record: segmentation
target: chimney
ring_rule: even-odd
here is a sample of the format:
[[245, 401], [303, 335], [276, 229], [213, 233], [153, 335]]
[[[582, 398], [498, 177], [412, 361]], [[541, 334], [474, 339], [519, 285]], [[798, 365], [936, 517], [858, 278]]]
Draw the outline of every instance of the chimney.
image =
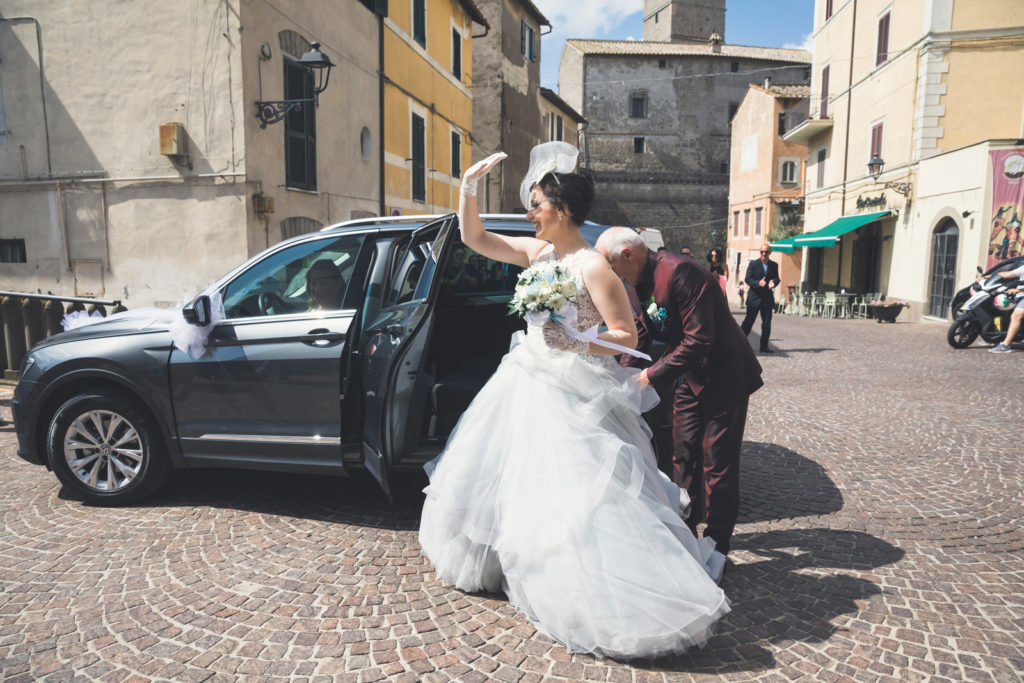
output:
[[764, 88], [766, 89], [770, 89], [772, 84], [772, 80], [770, 76], [766, 76], [764, 80]]
[[711, 46], [712, 52], [717, 54], [721, 52], [721, 47], [723, 40], [722, 36], [717, 33], [712, 33], [708, 41]]

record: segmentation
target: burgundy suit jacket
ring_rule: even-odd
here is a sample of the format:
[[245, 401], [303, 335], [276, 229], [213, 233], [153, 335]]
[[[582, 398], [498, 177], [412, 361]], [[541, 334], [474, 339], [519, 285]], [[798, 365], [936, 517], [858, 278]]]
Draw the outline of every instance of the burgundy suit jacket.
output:
[[[730, 311], [726, 297], [715, 276], [694, 260], [677, 254], [648, 251], [647, 263], [631, 296], [634, 306], [639, 338], [638, 349], [648, 352], [654, 337], [667, 344], [667, 351], [647, 369], [648, 379], [657, 384], [684, 378], [695, 396], [709, 410], [718, 412], [729, 408], [762, 386], [761, 368], [748, 341]], [[647, 309], [652, 298], [665, 312], [664, 320], [656, 322], [648, 316]], [[648, 362], [623, 354], [622, 365], [643, 367]]]

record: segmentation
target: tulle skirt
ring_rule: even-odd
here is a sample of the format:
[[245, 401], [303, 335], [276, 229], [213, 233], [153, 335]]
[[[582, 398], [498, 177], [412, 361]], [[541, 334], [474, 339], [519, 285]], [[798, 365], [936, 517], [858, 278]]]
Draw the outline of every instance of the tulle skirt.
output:
[[714, 623], [729, 610], [727, 598], [708, 574], [715, 543], [710, 539], [696, 540], [679, 515], [689, 498], [657, 469], [648, 429], [640, 414], [657, 400], [653, 390], [637, 383], [632, 370], [621, 368], [611, 359], [548, 349], [539, 334], [515, 335], [510, 352], [459, 421], [443, 454], [426, 465], [430, 479], [420, 525], [419, 542], [440, 578], [465, 591], [502, 591], [535, 626], [571, 651], [618, 658], [655, 657], [704, 644]]

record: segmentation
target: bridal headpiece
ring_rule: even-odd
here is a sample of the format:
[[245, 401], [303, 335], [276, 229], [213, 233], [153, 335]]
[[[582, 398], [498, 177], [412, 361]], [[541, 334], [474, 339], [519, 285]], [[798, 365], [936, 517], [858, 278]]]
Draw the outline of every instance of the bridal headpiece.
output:
[[575, 169], [579, 152], [575, 147], [568, 143], [560, 141], [552, 141], [535, 146], [530, 152], [530, 166], [521, 184], [520, 195], [524, 208], [529, 209], [530, 192], [533, 185], [539, 182], [547, 173], [571, 173]]

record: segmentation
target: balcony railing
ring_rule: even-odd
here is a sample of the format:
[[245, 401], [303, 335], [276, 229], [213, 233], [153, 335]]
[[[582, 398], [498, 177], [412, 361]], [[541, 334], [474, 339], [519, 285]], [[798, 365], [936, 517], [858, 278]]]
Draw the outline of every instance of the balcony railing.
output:
[[793, 107], [783, 113], [783, 126], [784, 132], [782, 136], [784, 140], [803, 144], [807, 144], [810, 139], [818, 134], [831, 128], [833, 124], [830, 117], [821, 115], [821, 108], [822, 102], [820, 98], [804, 98]]
[[105, 317], [109, 307], [111, 314], [126, 310], [117, 299], [112, 301], [78, 297], [69, 297], [5, 291], [0, 291], [0, 374], [8, 379], [15, 379], [21, 363], [27, 351], [44, 338], [63, 331], [61, 323], [65, 315], [74, 311], [98, 312]]

